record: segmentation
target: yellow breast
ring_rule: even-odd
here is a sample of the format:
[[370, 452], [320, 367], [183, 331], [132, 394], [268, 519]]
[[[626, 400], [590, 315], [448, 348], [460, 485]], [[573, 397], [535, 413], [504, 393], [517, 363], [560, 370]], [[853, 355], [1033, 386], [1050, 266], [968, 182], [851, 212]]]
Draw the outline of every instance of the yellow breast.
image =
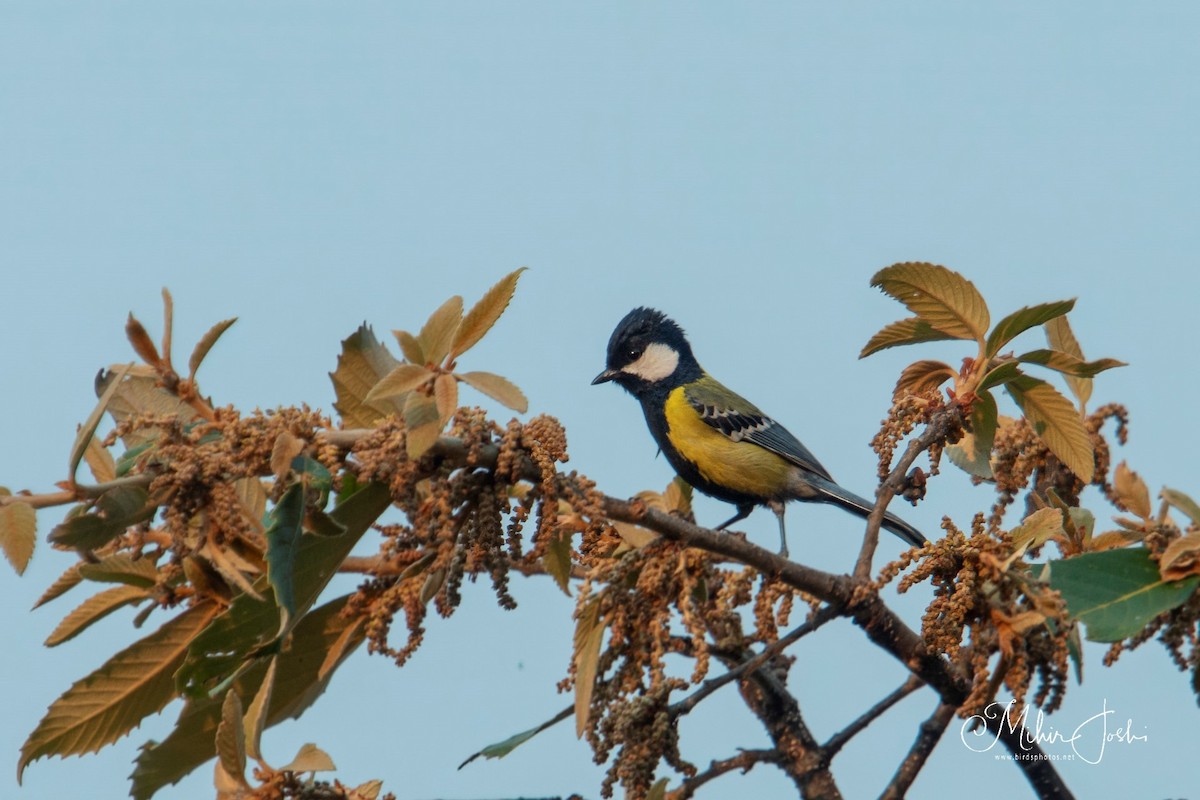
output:
[[786, 485], [791, 466], [786, 460], [774, 453], [750, 442], [736, 442], [706, 423], [686, 399], [683, 387], [671, 391], [665, 405], [668, 439], [681, 456], [694, 465], [704, 479], [712, 483], [746, 495], [767, 498], [781, 495]]

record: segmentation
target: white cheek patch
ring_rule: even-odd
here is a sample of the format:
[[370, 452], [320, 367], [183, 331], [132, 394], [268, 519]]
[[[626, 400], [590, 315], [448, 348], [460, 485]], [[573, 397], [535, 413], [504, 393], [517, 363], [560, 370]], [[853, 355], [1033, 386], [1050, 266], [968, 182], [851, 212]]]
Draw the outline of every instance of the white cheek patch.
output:
[[679, 353], [668, 345], [660, 343], [651, 343], [637, 360], [623, 367], [621, 371], [629, 373], [649, 382], [653, 383], [668, 377], [674, 373], [679, 363]]

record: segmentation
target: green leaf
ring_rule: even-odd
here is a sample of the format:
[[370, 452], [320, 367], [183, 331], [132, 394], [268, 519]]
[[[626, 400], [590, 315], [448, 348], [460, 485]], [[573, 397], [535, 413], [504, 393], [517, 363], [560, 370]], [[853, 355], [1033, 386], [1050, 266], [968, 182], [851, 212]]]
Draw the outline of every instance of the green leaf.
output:
[[304, 510], [305, 504], [303, 487], [298, 483], [291, 485], [269, 514], [270, 524], [266, 532], [267, 545], [266, 558], [268, 566], [268, 577], [276, 602], [283, 611], [281, 625], [286, 626], [296, 611], [296, 605], [293, 579], [297, 553], [303, 531]]
[[464, 373], [456, 373], [459, 378], [477, 390], [519, 413], [525, 413], [528, 408], [528, 402], [522, 391], [515, 385], [503, 377], [489, 372], [475, 371]]
[[390, 413], [400, 413], [403, 405], [392, 398], [368, 402], [366, 398], [373, 387], [399, 363], [376, 338], [371, 328], [364, 323], [356, 332], [342, 342], [342, 351], [338, 358], [336, 370], [329, 374], [335, 389], [336, 399], [334, 406], [346, 427], [370, 427]]
[[133, 366], [131, 363], [124, 366], [108, 384], [100, 396], [97, 404], [87, 419], [80, 428], [72, 447], [69, 459], [68, 473], [69, 479], [73, 481], [79, 464], [83, 458], [86, 449], [94, 435], [105, 412], [120, 388], [123, 380]]
[[1007, 316], [997, 323], [987, 338], [986, 356], [990, 358], [998, 354], [1003, 347], [1024, 331], [1065, 315], [1074, 307], [1075, 299], [1052, 302], [1023, 308]]
[[151, 503], [145, 489], [133, 485], [111, 489], [100, 497], [96, 505], [95, 513], [80, 514], [70, 518], [54, 528], [48, 536], [48, 540], [60, 546], [86, 550], [97, 549], [125, 531], [129, 527], [153, 518], [158, 507]]
[[[36, 543], [36, 512], [30, 504], [20, 501], [15, 501], [0, 505], [0, 547], [18, 575], [22, 575], [30, 562]], [[11, 497], [9, 490], [0, 486], [0, 497]]]
[[56, 700], [22, 747], [18, 767], [18, 782], [28, 763], [43, 756], [52, 755], [64, 756], [93, 752], [115, 741], [138, 725], [143, 718], [159, 711], [176, 696], [172, 675], [182, 662], [189, 642], [214, 616], [216, 606], [206, 603], [192, 607], [166, 623], [155, 632], [119, 652], [98, 669], [75, 684]]
[[488, 759], [501, 758], [507, 755], [515, 749], [543, 731], [564, 720], [572, 715], [573, 707], [568, 706], [552, 718], [531, 729], [516, 734], [500, 742], [489, 745], [474, 753], [459, 765], [460, 770], [467, 765], [481, 756]]
[[1164, 487], [1160, 493], [1160, 497], [1166, 502], [1188, 516], [1193, 523], [1200, 525], [1200, 506], [1188, 495], [1180, 491]]
[[427, 363], [436, 365], [441, 363], [448, 353], [463, 318], [463, 299], [456, 295], [448, 300], [431, 315], [417, 337]]
[[[1084, 357], [1082, 350], [1070, 327], [1067, 317], [1063, 316], [1049, 321], [1044, 325], [1048, 343], [1052, 349], [1066, 353], [1082, 361]], [[1091, 378], [1082, 378], [1067, 374], [1065, 378], [1068, 385], [1078, 401], [1081, 412], [1090, 398], [1093, 384]]]
[[665, 800], [667, 786], [669, 782], [669, 778], [661, 778], [651, 786], [646, 796], [646, 800]]
[[1090, 362], [1085, 361], [1065, 352], [1049, 349], [1040, 349], [1021, 354], [1015, 358], [1020, 362], [1040, 365], [1067, 375], [1085, 378], [1091, 378], [1102, 371], [1127, 365], [1125, 363], [1114, 359], [1101, 359]]
[[368, 394], [366, 399], [370, 402], [383, 399], [399, 397], [407, 394], [433, 380], [437, 374], [424, 366], [408, 364], [400, 364], [391, 371], [374, 386]]
[[1155, 617], [1186, 602], [1200, 583], [1200, 575], [1180, 581], [1167, 582], [1162, 579], [1158, 566], [1145, 548], [1108, 550], [1051, 562], [1050, 586], [1062, 593], [1070, 614], [1084, 623], [1087, 629], [1087, 639], [1100, 642], [1115, 642], [1137, 634]]
[[45, 646], [53, 647], [71, 639], [96, 622], [122, 607], [140, 602], [148, 597], [146, 590], [140, 587], [123, 585], [110, 588], [100, 592], [86, 600], [63, 619], [45, 641]]
[[217, 341], [229, 327], [237, 321], [236, 317], [217, 322], [201, 338], [195, 347], [189, 359], [189, 367], [190, 377], [193, 381], [199, 367]]
[[1005, 383], [1006, 388], [1023, 412], [1035, 431], [1054, 455], [1086, 484], [1091, 483], [1095, 468], [1095, 459], [1091, 441], [1078, 411], [1071, 402], [1046, 382], [1025, 375]]
[[970, 429], [959, 442], [947, 448], [946, 452], [952, 463], [970, 474], [989, 481], [994, 478], [990, 463], [998, 421], [998, 413], [995, 400], [990, 392], [981, 389], [972, 408], [970, 419]]
[[859, 357], [861, 359], [881, 350], [893, 347], [932, 341], [942, 341], [956, 338], [936, 330], [926, 321], [914, 317], [893, 322], [874, 334], [860, 352]]
[[950, 338], [984, 341], [990, 322], [988, 310], [985, 302], [974, 285], [958, 273], [939, 265], [924, 263], [909, 262], [895, 264], [878, 271], [870, 283], [902, 303], [919, 319]]
[[220, 765], [228, 775], [242, 785], [246, 785], [245, 772], [247, 759], [245, 735], [242, 717], [243, 713], [241, 701], [236, 690], [232, 687], [226, 691], [222, 707], [221, 720], [218, 726], [215, 738], [215, 747]]
[[[319, 680], [318, 673], [330, 649], [354, 621], [341, 615], [349, 596], [343, 596], [313, 610], [302, 619], [291, 633], [290, 646], [273, 659], [259, 659], [236, 677], [231, 687], [241, 696], [255, 696], [257, 702], [270, 664], [276, 664], [276, 673], [267, 700], [268, 710], [264, 727], [271, 727], [286, 719], [299, 717], [322, 693], [328, 684], [329, 676]], [[163, 742], [150, 744], [137, 757], [131, 793], [136, 800], [147, 800], [161, 787], [176, 782], [215, 755], [215, 733], [221, 717], [222, 699], [205, 694], [187, 701], [172, 732]], [[360, 636], [354, 646], [362, 643], [364, 637]]]
[[157, 565], [148, 557], [136, 559], [126, 554], [115, 554], [95, 563], [86, 563], [79, 566], [79, 575], [88, 580], [99, 582], [121, 583], [144, 588], [149, 588], [157, 583], [158, 575]]
[[542, 560], [545, 570], [552, 576], [559, 587], [566, 595], [570, 596], [571, 555], [572, 549], [570, 531], [561, 531], [551, 535]]
[[281, 771], [302, 772], [333, 771], [337, 769], [329, 755], [312, 743], [305, 743], [300, 749], [292, 761], [280, 768]]
[[494, 285], [472, 308], [466, 315], [457, 331], [450, 352], [451, 362], [473, 347], [489, 331], [507, 308], [515, 291], [518, 279], [526, 267], [521, 267], [507, 275]]
[[577, 738], [582, 738], [587, 726], [590, 713], [591, 699], [596, 678], [601, 645], [606, 627], [606, 621], [600, 617], [600, 604], [598, 599], [594, 599], [582, 609], [579, 615], [574, 636], [575, 696], [574, 708]]

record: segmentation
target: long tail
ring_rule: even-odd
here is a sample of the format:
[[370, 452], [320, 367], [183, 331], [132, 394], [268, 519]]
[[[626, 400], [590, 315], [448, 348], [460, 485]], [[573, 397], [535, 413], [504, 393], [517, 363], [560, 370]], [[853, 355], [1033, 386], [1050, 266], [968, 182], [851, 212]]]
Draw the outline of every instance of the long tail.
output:
[[[810, 485], [820, 493], [812, 499], [821, 502], [827, 502], [840, 507], [863, 518], [867, 518], [874, 508], [874, 504], [834, 483], [817, 476], [806, 476]], [[926, 537], [914, 527], [890, 512], [886, 512], [881, 526], [898, 536], [911, 545], [919, 546], [927, 542]]]

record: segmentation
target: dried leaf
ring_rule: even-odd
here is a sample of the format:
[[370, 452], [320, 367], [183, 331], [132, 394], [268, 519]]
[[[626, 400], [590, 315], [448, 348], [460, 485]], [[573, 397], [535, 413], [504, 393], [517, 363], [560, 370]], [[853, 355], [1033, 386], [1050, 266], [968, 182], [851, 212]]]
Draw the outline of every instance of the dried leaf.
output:
[[[20, 501], [0, 504], [0, 547], [18, 575], [22, 575], [30, 562], [36, 544], [36, 512], [30, 504]], [[9, 490], [0, 487], [0, 497], [10, 497]]]
[[47, 713], [23, 745], [18, 765], [18, 781], [29, 762], [47, 755], [65, 756], [93, 752], [127, 734], [147, 716], [158, 712], [177, 696], [173, 676], [180, 665], [194, 636], [210, 622], [216, 612], [215, 604], [204, 603], [192, 607], [166, 623], [155, 632], [119, 652], [93, 673], [78, 681], [51, 705]]
[[1189, 576], [1200, 574], [1200, 533], [1192, 533], [1174, 540], [1164, 550], [1160, 562], [1160, 571], [1164, 580], [1171, 581], [1180, 580]]
[[1088, 552], [1096, 552], [1125, 547], [1138, 542], [1145, 538], [1140, 533], [1128, 530], [1120, 530], [1116, 531], [1110, 531], [1093, 537], [1089, 542], [1087, 548]]
[[142, 324], [130, 312], [125, 328], [127, 336], [136, 353], [148, 365], [155, 367], [159, 365], [161, 360], [156, 347]]
[[[1049, 344], [1052, 349], [1067, 353], [1082, 361], [1084, 357], [1082, 350], [1070, 327], [1067, 317], [1062, 316], [1047, 322], [1044, 326]], [[1078, 401], [1081, 411], [1086, 405], [1091, 395], [1093, 384], [1091, 378], [1081, 378], [1067, 374], [1065, 378], [1068, 385]]]
[[381, 780], [375, 779], [364, 783], [350, 790], [348, 800], [376, 800], [382, 790], [383, 784]]
[[550, 536], [542, 560], [543, 566], [566, 596], [570, 596], [571, 556], [572, 551], [571, 536], [569, 531], [561, 531]]
[[336, 767], [329, 755], [312, 743], [307, 743], [302, 746], [294, 759], [286, 765], [280, 768], [280, 771], [303, 772], [334, 771]]
[[439, 365], [449, 352], [463, 318], [463, 299], [456, 295], [448, 300], [431, 315], [418, 335], [418, 339], [427, 364]]
[[1046, 303], [1020, 309], [1007, 316], [997, 323], [987, 338], [986, 353], [987, 358], [995, 356], [1006, 345], [1024, 331], [1064, 316], [1074, 307], [1075, 299]]
[[97, 483], [106, 483], [116, 478], [116, 464], [109, 450], [102, 445], [100, 440], [93, 435], [86, 447], [84, 453], [84, 458], [94, 478]]
[[1180, 491], [1164, 487], [1160, 493], [1160, 497], [1167, 503], [1187, 515], [1194, 524], [1200, 525], [1200, 506], [1188, 495]]
[[677, 476], [667, 486], [662, 496], [666, 512], [690, 518], [692, 510], [693, 487], [682, 478]]
[[290, 472], [293, 460], [304, 450], [305, 443], [286, 430], [279, 433], [275, 440], [270, 461], [270, 466], [276, 482], [283, 482]]
[[1026, 376], [1022, 376], [1006, 384], [1006, 388], [1020, 407], [1036, 433], [1043, 440], [1054, 455], [1086, 484], [1092, 481], [1095, 468], [1095, 458], [1090, 438], [1077, 409], [1061, 394], [1046, 382]]
[[414, 336], [406, 331], [400, 330], [393, 330], [393, 333], [400, 347], [405, 360], [409, 363], [415, 365], [422, 366], [428, 363], [424, 350], [418, 339]]
[[270, 701], [275, 679], [278, 660], [278, 656], [272, 656], [265, 676], [244, 716], [242, 723], [245, 734], [245, 749], [248, 756], [262, 762], [261, 745], [261, 735], [267, 724], [267, 712], [270, 706]]
[[72, 447], [69, 460], [68, 473], [69, 479], [73, 481], [78, 465], [83, 458], [86, 449], [91, 441], [108, 406], [112, 402], [132, 364], [128, 364], [114, 377], [101, 394], [97, 405], [80, 428]]
[[367, 402], [372, 402], [404, 395], [422, 386], [432, 380], [436, 374], [425, 367], [409, 364], [400, 364], [391, 371], [372, 388], [366, 397]]
[[1136, 515], [1144, 520], [1150, 518], [1152, 514], [1151, 502], [1148, 488], [1145, 483], [1137, 473], [1128, 468], [1126, 462], [1122, 461], [1116, 466], [1113, 485], [1119, 501], [1124, 509]]
[[441, 432], [437, 407], [434, 399], [419, 393], [411, 393], [406, 400], [404, 415], [406, 428], [406, 449], [410, 458], [415, 459], [424, 454], [436, 441]]
[[874, 334], [860, 352], [859, 359], [863, 358], [881, 350], [893, 347], [926, 342], [947, 340], [956, 338], [936, 330], [926, 321], [914, 317], [893, 322]]
[[164, 321], [162, 347], [162, 356], [169, 367], [171, 361], [173, 329], [173, 317], [174, 309], [172, 296], [167, 288], [163, 287], [161, 290], [164, 308]]
[[452, 362], [472, 347], [488, 332], [506, 309], [515, 291], [518, 279], [526, 267], [521, 267], [507, 275], [494, 285], [472, 308], [466, 315], [457, 331], [449, 354]]
[[878, 271], [870, 283], [902, 303], [919, 319], [927, 323], [935, 330], [951, 338], [984, 341], [990, 322], [988, 310], [985, 302], [974, 285], [958, 273], [941, 266], [927, 263], [908, 262], [895, 264]]
[[330, 373], [337, 399], [334, 405], [346, 427], [371, 427], [389, 413], [400, 413], [403, 404], [394, 399], [386, 399], [375, 402], [367, 402], [366, 397], [373, 387], [399, 363], [375, 337], [371, 328], [364, 324], [353, 334], [342, 342], [342, 349], [335, 372]]
[[893, 393], [895, 399], [901, 398], [907, 394], [922, 395], [938, 387], [947, 380], [955, 378], [957, 373], [951, 366], [943, 362], [934, 360], [920, 360], [905, 367], [896, 383]]
[[234, 585], [244, 593], [259, 601], [265, 600], [244, 573], [258, 571], [233, 551], [209, 544], [200, 552], [211, 561], [212, 565], [223, 578]]
[[459, 378], [477, 390], [519, 413], [525, 413], [528, 408], [528, 402], [525, 396], [518, 387], [503, 377], [487, 372], [476, 371], [457, 374]]
[[245, 773], [247, 757], [242, 703], [235, 689], [231, 688], [226, 691], [222, 707], [221, 719], [216, 732], [215, 744], [219, 762], [226, 774], [240, 784], [246, 785]]
[[601, 618], [599, 600], [592, 600], [582, 610], [579, 615], [574, 635], [574, 652], [573, 659], [575, 670], [575, 700], [574, 704], [577, 738], [582, 738], [590, 716], [591, 699], [597, 674], [599, 656], [606, 625], [606, 621]]
[[64, 618], [44, 642], [46, 647], [53, 647], [75, 637], [96, 622], [122, 607], [139, 602], [148, 596], [144, 588], [133, 586], [116, 586], [100, 592], [85, 601]]
[[621, 539], [633, 549], [641, 549], [660, 538], [660, 534], [630, 523], [616, 522], [613, 525]]
[[437, 375], [434, 384], [434, 397], [438, 412], [439, 420], [438, 424], [439, 430], [444, 430], [446, 425], [458, 409], [458, 382], [455, 376], [447, 373]]
[[237, 321], [236, 317], [217, 322], [201, 338], [195, 347], [189, 359], [189, 377], [193, 380], [199, 367], [217, 341], [229, 327]]
[[1021, 524], [1011, 530], [1009, 536], [1015, 550], [1021, 552], [1039, 547], [1047, 542], [1065, 535], [1063, 514], [1060, 509], [1054, 507], [1040, 508], [1024, 519]]

